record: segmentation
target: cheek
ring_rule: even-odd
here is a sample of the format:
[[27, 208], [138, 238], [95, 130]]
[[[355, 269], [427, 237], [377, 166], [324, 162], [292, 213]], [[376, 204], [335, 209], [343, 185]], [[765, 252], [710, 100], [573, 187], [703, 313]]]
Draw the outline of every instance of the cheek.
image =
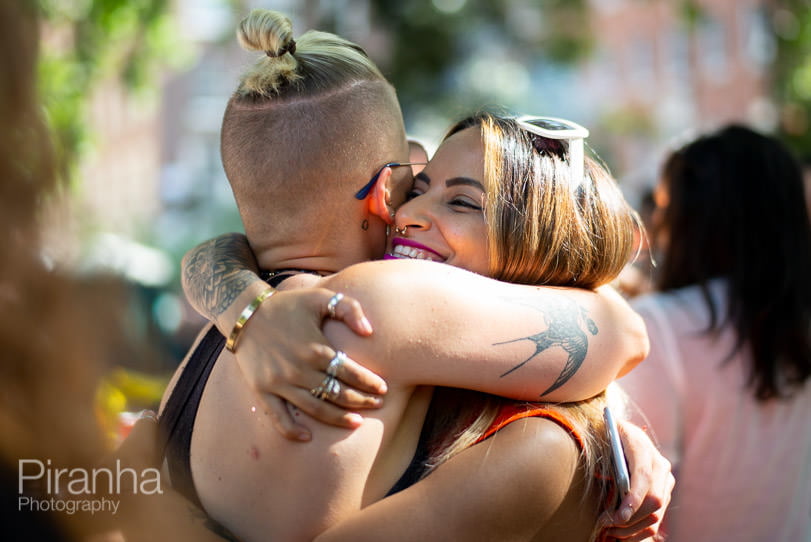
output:
[[482, 224], [477, 222], [472, 224], [460, 224], [455, 232], [456, 243], [455, 254], [457, 262], [453, 262], [455, 265], [480, 274], [486, 274], [489, 272], [486, 227]]

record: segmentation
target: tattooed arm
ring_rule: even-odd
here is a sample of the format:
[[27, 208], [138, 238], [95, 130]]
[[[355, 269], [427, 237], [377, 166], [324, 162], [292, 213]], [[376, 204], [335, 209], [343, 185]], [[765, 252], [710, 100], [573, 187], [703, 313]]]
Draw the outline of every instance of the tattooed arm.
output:
[[[374, 353], [359, 362], [384, 376], [404, 376], [409, 383], [469, 388], [519, 399], [563, 401], [583, 400], [603, 390], [612, 380], [628, 371], [647, 354], [647, 339], [643, 322], [616, 293], [606, 288], [598, 294], [584, 290], [514, 285], [498, 282], [449, 266], [427, 262], [371, 262], [354, 266], [323, 282], [321, 286], [356, 297], [366, 310], [376, 303], [373, 325], [383, 330], [383, 336], [365, 343], [378, 345]], [[247, 266], [256, 266], [244, 236], [232, 233], [199, 246], [184, 259], [184, 289], [195, 307], [214, 321], [223, 333], [228, 333], [242, 307], [265, 286]], [[310, 389], [313, 380], [303, 371], [277, 370], [263, 365], [262, 361], [238, 355], [240, 365], [255, 388], [279, 394], [313, 415], [331, 407], [303, 393], [295, 393], [297, 388]], [[262, 335], [263, 323], [276, 326], [284, 313], [281, 296], [262, 306], [243, 334], [240, 347], [266, 353], [274, 345]], [[366, 383], [365, 392], [380, 392], [379, 383], [366, 373], [361, 380]], [[332, 349], [320, 359], [309, 358], [310, 366], [324, 368], [332, 355]], [[405, 329], [409, 332], [401, 344], [395, 341], [393, 333]], [[275, 356], [275, 364], [294, 355], [291, 347], [286, 355]], [[329, 413], [340, 425], [338, 409]], [[384, 323], [390, 314], [397, 315], [390, 325]], [[311, 305], [316, 312], [324, 303]]]
[[[243, 374], [252, 389], [261, 393], [262, 398], [274, 414], [273, 423], [277, 430], [290, 439], [308, 439], [308, 428], [294, 422], [282, 400], [288, 400], [321, 422], [344, 427], [356, 427], [360, 419], [349, 410], [376, 408], [380, 405], [379, 396], [385, 393], [385, 382], [371, 371], [349, 359], [344, 364], [341, 376], [343, 387], [340, 406], [314, 399], [309, 393], [301, 394], [301, 388], [310, 389], [312, 380], [321, 381], [323, 369], [334, 355], [321, 329], [328, 301], [336, 293], [319, 287], [289, 292], [281, 292], [261, 305], [244, 331], [235, 356]], [[182, 285], [187, 298], [196, 311], [213, 322], [223, 336], [228, 337], [241, 312], [268, 285], [258, 277], [258, 267], [246, 237], [242, 234], [228, 233], [196, 246], [182, 259]], [[358, 303], [346, 296], [338, 308], [337, 317], [362, 337], [372, 332]], [[288, 326], [275, 334], [267, 333], [277, 324], [282, 321]], [[246, 340], [247, 329], [253, 330], [252, 337], [261, 340]], [[170, 394], [173, 381], [167, 390]]]
[[386, 378], [390, 385], [438, 385], [471, 389], [524, 400], [575, 401], [593, 396], [645, 357], [648, 344], [643, 322], [618, 295], [609, 290], [598, 293], [586, 290], [518, 285], [499, 282], [451, 266], [418, 260], [360, 263], [324, 280], [324, 286], [353, 296], [359, 300], [376, 331], [368, 338], [351, 337], [340, 324], [327, 321], [325, 331], [328, 339], [346, 349], [359, 362]]
[[235, 303], [239, 299], [251, 299], [267, 285], [258, 277], [258, 266], [246, 237], [242, 234], [228, 233], [205, 242], [195, 247], [184, 256], [182, 263], [182, 286], [188, 300], [196, 311], [214, 323], [223, 334], [228, 333], [236, 320], [239, 312], [247, 303]]

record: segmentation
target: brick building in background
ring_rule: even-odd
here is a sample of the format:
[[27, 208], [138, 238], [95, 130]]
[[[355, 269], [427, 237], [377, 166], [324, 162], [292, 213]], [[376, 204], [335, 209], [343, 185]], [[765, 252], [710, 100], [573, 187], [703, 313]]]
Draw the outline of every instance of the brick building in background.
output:
[[584, 85], [594, 96], [590, 99], [600, 129], [611, 139], [599, 141], [611, 151], [610, 163], [619, 177], [636, 189], [653, 182], [664, 146], [686, 133], [711, 129], [727, 122], [744, 122], [765, 131], [774, 130], [777, 120], [776, 109], [770, 99], [769, 66], [775, 55], [775, 41], [770, 33], [763, 2], [758, 0], [700, 0], [701, 11], [692, 17], [684, 13], [682, 2], [625, 0], [591, 0], [593, 14], [591, 30], [596, 43], [595, 56], [582, 70]]

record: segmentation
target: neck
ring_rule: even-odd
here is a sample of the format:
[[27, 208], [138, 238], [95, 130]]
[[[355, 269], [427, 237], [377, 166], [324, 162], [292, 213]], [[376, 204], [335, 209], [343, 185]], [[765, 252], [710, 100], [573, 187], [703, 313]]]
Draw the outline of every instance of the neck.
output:
[[[316, 272], [323, 275], [333, 274], [353, 264], [380, 258], [385, 244], [384, 228], [380, 226], [379, 231], [362, 231], [358, 226], [358, 232], [352, 232], [352, 238], [334, 236], [317, 239], [303, 239], [299, 241], [288, 238], [284, 241], [277, 239], [264, 243], [248, 238], [260, 269], [270, 271], [290, 268]], [[369, 242], [373, 237], [377, 242]]]
[[318, 254], [301, 251], [295, 251], [288, 248], [272, 248], [265, 250], [256, 250], [256, 258], [260, 269], [270, 271], [289, 269], [293, 269], [325, 275], [333, 274], [350, 265], [369, 259], [342, 251], [322, 251]]
[[314, 273], [321, 275], [328, 275], [336, 272], [340, 270], [339, 263], [328, 257], [317, 256], [281, 258], [274, 256], [269, 250], [269, 253], [257, 254], [257, 262], [261, 270], [267, 271], [286, 270], [291, 269]]

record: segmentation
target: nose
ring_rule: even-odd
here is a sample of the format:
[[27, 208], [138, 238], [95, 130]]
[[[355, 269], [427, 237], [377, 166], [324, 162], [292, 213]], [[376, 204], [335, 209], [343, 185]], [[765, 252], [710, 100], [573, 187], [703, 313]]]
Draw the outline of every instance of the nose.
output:
[[428, 206], [428, 197], [422, 195], [414, 198], [406, 202], [397, 210], [395, 218], [395, 225], [401, 230], [418, 231], [424, 231], [430, 229], [433, 221]]

